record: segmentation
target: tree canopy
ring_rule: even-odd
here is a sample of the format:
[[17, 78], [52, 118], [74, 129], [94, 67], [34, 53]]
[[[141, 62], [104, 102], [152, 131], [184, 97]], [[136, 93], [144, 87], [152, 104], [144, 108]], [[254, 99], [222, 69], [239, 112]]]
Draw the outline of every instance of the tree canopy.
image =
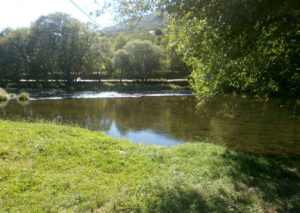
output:
[[191, 83], [197, 96], [201, 102], [216, 95], [229, 91], [245, 92], [260, 97], [266, 98], [272, 95], [300, 97], [300, 70], [299, 61], [300, 39], [299, 18], [300, 2], [296, 0], [243, 0], [230, 0], [226, 1], [220, 0], [213, 1], [207, 0], [126, 0], [118, 1], [114, 0], [105, 6], [113, 8], [118, 17], [135, 19], [150, 11], [158, 10], [165, 11], [172, 15], [173, 20], [168, 32], [171, 46], [175, 48], [179, 54], [183, 55], [185, 62], [193, 68]]
[[[162, 78], [172, 76], [184, 77], [189, 74], [185, 72], [177, 72], [185, 65], [177, 62], [183, 57], [167, 51], [161, 51], [167, 46], [167, 42], [162, 39], [162, 35], [149, 34], [149, 29], [157, 29], [155, 28], [140, 28], [129, 32], [123, 33], [118, 32], [114, 33], [97, 32], [89, 25], [80, 22], [67, 14], [59, 13], [55, 13], [39, 17], [30, 27], [16, 30], [10, 29], [6, 29], [0, 32], [0, 83], [5, 86], [11, 82], [15, 85], [20, 85], [20, 80], [29, 80], [33, 82], [31, 86], [49, 86], [59, 87], [66, 86], [70, 87], [79, 79], [96, 79], [100, 81], [104, 78], [123, 78], [127, 78], [145, 81], [150, 78]], [[163, 60], [165, 65], [161, 66]], [[51, 85], [49, 82], [56, 82]]]
[[[17, 81], [21, 79], [33, 79], [39, 81], [45, 81], [52, 79], [66, 80], [69, 85], [79, 76], [87, 72], [92, 72], [96, 70], [96, 67], [90, 66], [90, 62], [99, 56], [94, 53], [93, 47], [101, 42], [97, 33], [91, 30], [89, 26], [78, 21], [67, 14], [59, 13], [55, 13], [45, 16], [41, 16], [29, 29], [9, 30], [5, 30], [1, 33], [0, 42], [0, 52], [1, 50], [0, 64], [1, 80], [12, 80]], [[107, 54], [108, 50], [102, 50]], [[98, 47], [98, 52], [102, 49]]]

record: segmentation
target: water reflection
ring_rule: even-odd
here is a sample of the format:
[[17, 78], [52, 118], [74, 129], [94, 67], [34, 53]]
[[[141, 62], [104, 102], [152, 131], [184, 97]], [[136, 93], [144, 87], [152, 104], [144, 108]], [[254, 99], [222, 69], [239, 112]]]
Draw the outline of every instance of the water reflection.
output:
[[57, 120], [63, 123], [75, 123], [92, 130], [100, 130], [111, 136], [129, 139], [137, 143], [156, 144], [169, 146], [188, 141], [204, 141], [224, 144], [233, 149], [248, 152], [270, 155], [276, 155], [286, 157], [300, 157], [300, 122], [299, 107], [293, 109], [282, 106], [278, 100], [271, 100], [267, 103], [256, 101], [252, 99], [244, 99], [233, 96], [227, 96], [221, 97], [197, 110], [194, 96], [180, 96], [178, 97], [150, 97], [128, 98], [76, 99], [31, 101], [29, 105], [21, 106], [14, 102], [10, 102], [7, 106], [0, 109], [0, 116], [4, 118], [15, 119], [19, 117], [31, 120]]

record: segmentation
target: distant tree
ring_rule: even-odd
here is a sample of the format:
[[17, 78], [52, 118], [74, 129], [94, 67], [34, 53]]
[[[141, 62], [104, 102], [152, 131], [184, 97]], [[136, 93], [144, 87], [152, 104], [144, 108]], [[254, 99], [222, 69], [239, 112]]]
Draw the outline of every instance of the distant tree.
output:
[[191, 74], [192, 70], [184, 61], [183, 57], [180, 53], [176, 52], [175, 48], [166, 48], [168, 49], [168, 53], [169, 64], [169, 68], [171, 72], [176, 73], [176, 77], [177, 76], [180, 78], [186, 78]]
[[99, 80], [104, 72], [112, 69], [112, 64], [111, 60], [112, 56], [110, 41], [104, 37], [100, 37], [100, 33], [93, 30], [90, 26], [79, 21], [66, 14], [60, 13], [54, 13], [46, 16], [42, 16], [28, 28], [13, 30], [8, 28], [0, 32], [0, 80], [11, 81], [17, 82], [22, 78], [31, 79], [42, 82], [48, 82], [49, 79], [64, 80], [68, 86], [72, 85], [80, 76], [91, 76], [96, 73]]
[[90, 53], [93, 45], [98, 42], [97, 38], [99, 35], [91, 30], [88, 25], [84, 24], [68, 15], [61, 13], [55, 13], [47, 16], [40, 17], [34, 24], [32, 28], [33, 47], [32, 54], [33, 75], [36, 76], [42, 66], [44, 73], [52, 72], [52, 77], [66, 79], [67, 85], [71, 85], [76, 79], [82, 75], [93, 71], [87, 68], [91, 59], [90, 57], [97, 57], [96, 55]]
[[119, 69], [120, 71], [120, 81], [122, 84], [122, 81], [124, 74], [128, 77], [128, 71], [130, 70], [129, 63], [129, 56], [126, 50], [122, 49], [119, 49], [114, 55], [113, 59], [113, 63], [114, 69]]
[[107, 38], [98, 36], [95, 42], [94, 43], [91, 47], [91, 49], [88, 54], [89, 57], [87, 57], [88, 63], [87, 62], [88, 68], [89, 70], [95, 72], [97, 76], [99, 82], [100, 82], [105, 71], [107, 72], [110, 70], [111, 64], [112, 53], [111, 48], [111, 44], [109, 40]]
[[62, 78], [62, 71], [59, 69], [58, 64], [59, 58], [58, 54], [59, 44], [58, 45], [59, 34], [57, 33], [59, 30], [57, 24], [52, 20], [48, 17], [42, 16], [31, 26], [30, 31], [30, 35], [28, 52], [30, 57], [29, 64], [30, 69], [28, 74], [28, 78], [37, 80], [37, 81], [41, 80], [46, 81], [52, 78], [57, 80]]
[[119, 34], [115, 39], [115, 45], [114, 47], [116, 51], [120, 49], [124, 48], [125, 44], [126, 46], [127, 40], [128, 38], [123, 34]]
[[142, 80], [143, 82], [147, 80], [151, 75], [153, 72], [159, 70], [161, 66], [161, 62], [162, 50], [159, 46], [153, 45], [150, 41], [132, 40], [126, 44], [124, 48], [127, 52], [129, 57], [129, 62], [130, 68], [133, 72], [135, 77]]
[[23, 29], [13, 30], [6, 30], [1, 33], [0, 42], [0, 69], [1, 79], [15, 81], [13, 82], [18, 82], [20, 79], [25, 77], [28, 70], [28, 57], [27, 53], [28, 43], [28, 38], [29, 34], [28, 29], [24, 28]]

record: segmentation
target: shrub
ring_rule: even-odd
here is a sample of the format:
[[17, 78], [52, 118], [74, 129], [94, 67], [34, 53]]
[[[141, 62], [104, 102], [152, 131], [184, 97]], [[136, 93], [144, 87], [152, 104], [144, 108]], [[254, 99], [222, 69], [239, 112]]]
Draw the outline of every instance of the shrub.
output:
[[6, 91], [2, 88], [0, 86], [0, 101], [7, 101], [8, 99], [8, 95]]
[[8, 99], [8, 97], [4, 95], [0, 94], [0, 102], [5, 101], [9, 100]]
[[0, 87], [0, 95], [7, 95], [7, 93], [4, 89]]
[[15, 98], [16, 96], [16, 94], [14, 93], [10, 93], [8, 94], [10, 98]]
[[22, 93], [17, 96], [17, 100], [20, 101], [28, 101], [29, 99], [29, 94], [24, 92]]

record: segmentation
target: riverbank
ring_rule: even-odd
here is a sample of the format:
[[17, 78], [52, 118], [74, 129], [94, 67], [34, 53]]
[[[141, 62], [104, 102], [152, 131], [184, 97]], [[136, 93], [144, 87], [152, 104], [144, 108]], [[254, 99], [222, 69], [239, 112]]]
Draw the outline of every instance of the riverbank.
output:
[[180, 209], [185, 212], [298, 212], [300, 208], [299, 201], [299, 161], [269, 158], [230, 151], [220, 146], [203, 143], [193, 144], [189, 143], [169, 148], [165, 147], [138, 145], [126, 141], [108, 137], [98, 132], [89, 131], [81, 128], [62, 126], [51, 124], [12, 122], [0, 121], [0, 212], [107, 212], [176, 212]]
[[[171, 80], [150, 80], [146, 82], [129, 81], [129, 80], [125, 81], [121, 83], [115, 80], [106, 80], [101, 82], [93, 81], [80, 81], [75, 83], [71, 86], [67, 87], [64, 82], [43, 82], [43, 83], [27, 81], [22, 81], [17, 84], [11, 83], [3, 84], [2, 87], [5, 87], [5, 89], [13, 88], [24, 89], [63, 89], [69, 91], [94, 91], [98, 92], [103, 91], [114, 91], [118, 92], [139, 91], [151, 91], [174, 90], [174, 91], [181, 90], [191, 90], [190, 86], [187, 80], [181, 79], [175, 79]], [[1, 81], [0, 85], [1, 86]]]

